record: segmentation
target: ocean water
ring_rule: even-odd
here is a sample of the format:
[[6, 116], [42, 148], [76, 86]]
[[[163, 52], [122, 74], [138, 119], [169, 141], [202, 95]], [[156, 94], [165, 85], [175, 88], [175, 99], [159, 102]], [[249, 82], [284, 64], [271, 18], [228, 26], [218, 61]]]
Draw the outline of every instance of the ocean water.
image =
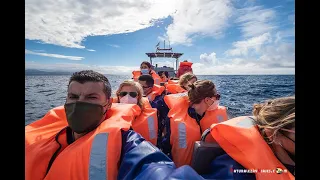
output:
[[[225, 75], [199, 76], [197, 78], [202, 80], [207, 79], [213, 81], [215, 84], [219, 93], [221, 94], [220, 105], [228, 107], [228, 112], [232, 118], [233, 117], [244, 115], [250, 115], [252, 112], [252, 107], [254, 103], [260, 103], [267, 99], [286, 96], [294, 95], [295, 91], [295, 75]], [[52, 76], [25, 76], [25, 125], [43, 117], [50, 109], [64, 104], [67, 92], [67, 86], [70, 76], [60, 75], [62, 76], [56, 75]], [[113, 96], [121, 81], [122, 82], [132, 77], [129, 75], [106, 75], [111, 83]]]

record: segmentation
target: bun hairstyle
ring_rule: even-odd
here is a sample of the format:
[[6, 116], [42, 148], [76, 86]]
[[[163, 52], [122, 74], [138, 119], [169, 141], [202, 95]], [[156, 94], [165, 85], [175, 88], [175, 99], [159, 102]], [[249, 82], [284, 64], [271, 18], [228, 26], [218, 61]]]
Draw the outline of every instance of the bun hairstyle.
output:
[[193, 91], [196, 87], [194, 84], [194, 83], [188, 85]]
[[191, 104], [197, 104], [201, 102], [204, 98], [209, 97], [218, 96], [217, 91], [213, 82], [209, 80], [199, 80], [188, 86], [191, 88], [188, 92], [188, 94], [189, 100]]

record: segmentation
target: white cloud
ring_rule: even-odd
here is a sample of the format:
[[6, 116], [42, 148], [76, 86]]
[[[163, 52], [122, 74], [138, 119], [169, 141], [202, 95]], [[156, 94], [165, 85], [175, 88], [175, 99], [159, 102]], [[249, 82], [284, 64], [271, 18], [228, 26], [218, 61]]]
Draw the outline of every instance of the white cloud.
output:
[[45, 43], [74, 48], [85, 48], [82, 43], [82, 42], [87, 36], [108, 35], [133, 32], [142, 29], [152, 26], [156, 20], [165, 18], [175, 11], [175, 0], [142, 0], [138, 1], [130, 0], [97, 0], [93, 1], [75, 0], [62, 1], [50, 0], [27, 0], [25, 3], [25, 38], [31, 40], [39, 40]]
[[38, 52], [46, 52], [43, 50], [33, 50], [31, 51]]
[[73, 72], [83, 70], [88, 70], [88, 69], [96, 71], [105, 74], [113, 74], [124, 75], [128, 75], [132, 73], [132, 71], [137, 69], [137, 67], [119, 66], [104, 66], [90, 65], [75, 63], [63, 63], [49, 64], [45, 64], [27, 61], [26, 62], [26, 66], [25, 64], [26, 69], [32, 69], [47, 70], [56, 71], [67, 70]]
[[255, 37], [253, 37], [247, 40], [234, 42], [233, 44], [232, 44], [234, 48], [226, 51], [227, 52], [225, 52], [227, 56], [235, 56], [248, 55], [248, 54], [250, 50], [254, 50], [255, 52], [259, 52], [260, 49], [263, 44], [270, 43], [271, 41], [271, 37], [270, 33], [263, 33], [265, 34]]
[[[214, 51], [209, 56], [205, 53], [200, 55], [200, 63], [194, 63], [192, 67], [195, 74], [202, 75], [230, 74], [295, 74], [295, 47], [294, 42], [287, 42], [280, 36], [276, 36], [279, 37], [277, 42], [271, 42], [272, 37], [269, 33], [265, 33], [264, 35], [251, 38], [247, 40], [233, 43], [235, 48], [227, 51], [224, 55], [239, 56], [232, 58], [219, 58]], [[255, 53], [247, 53], [251, 50], [254, 50]], [[278, 35], [284, 33], [281, 31], [276, 34]], [[216, 63], [206, 63], [212, 61]]]
[[204, 64], [200, 63], [194, 63], [192, 67], [193, 68], [193, 72], [197, 75], [251, 75], [270, 74], [294, 74], [295, 72], [294, 66], [293, 68], [281, 67], [275, 67], [271, 68], [269, 67], [265, 67], [258, 63], [249, 62], [247, 63], [227, 63], [215, 66], [208, 66]]
[[262, 50], [262, 54], [258, 61], [262, 66], [267, 67], [295, 67], [295, 48], [294, 44], [283, 42], [282, 42], [277, 46], [271, 45], [265, 46]]
[[88, 51], [95, 52], [97, 50], [91, 49], [87, 49]]
[[107, 45], [115, 48], [119, 48], [121, 46], [114, 44], [107, 44]]
[[200, 57], [200, 61], [205, 63], [206, 64], [216, 65], [217, 63], [216, 53], [214, 52], [212, 52], [212, 53], [208, 55], [207, 53], [201, 54]]
[[29, 54], [43, 56], [57, 58], [63, 59], [76, 60], [80, 60], [84, 59], [84, 57], [74, 56], [68, 56], [57, 54], [53, 54], [43, 53], [35, 52], [25, 49], [25, 54]]
[[251, 7], [240, 9], [238, 9], [236, 15], [238, 18], [234, 21], [239, 24], [240, 24], [240, 28], [242, 33], [245, 37], [251, 37], [260, 35], [270, 31], [276, 29], [276, 27], [273, 23], [273, 21], [276, 16], [276, 12], [272, 9], [264, 9], [260, 6], [253, 6], [255, 7]]
[[230, 0], [180, 0], [177, 6], [177, 11], [172, 15], [173, 23], [169, 25], [166, 32], [165, 37], [169, 39], [172, 44], [181, 44], [190, 46], [194, 37], [200, 36], [209, 36], [217, 38], [221, 37], [223, 34], [223, 32], [228, 25], [228, 20], [231, 16], [233, 7]]
[[287, 29], [277, 32], [276, 35], [275, 43], [277, 43], [287, 38], [291, 38], [293, 37], [294, 39], [295, 35], [295, 29], [294, 27], [290, 29]]

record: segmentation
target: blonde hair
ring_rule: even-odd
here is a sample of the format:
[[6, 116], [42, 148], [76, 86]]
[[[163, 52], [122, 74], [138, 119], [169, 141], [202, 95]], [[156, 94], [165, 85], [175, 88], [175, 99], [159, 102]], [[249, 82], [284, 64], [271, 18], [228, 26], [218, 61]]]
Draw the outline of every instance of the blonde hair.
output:
[[194, 78], [197, 80], [197, 79], [196, 75], [195, 75], [190, 72], [188, 72], [180, 76], [178, 84], [182, 87], [184, 88], [184, 85], [188, 83], [188, 81]]
[[[253, 107], [253, 114], [255, 117], [255, 121], [263, 135], [265, 139], [268, 143], [271, 143], [276, 139], [274, 138], [276, 134], [281, 128], [288, 129], [295, 127], [295, 96], [290, 96], [288, 97], [284, 97], [268, 100], [264, 103], [258, 104], [254, 104]], [[268, 138], [263, 130], [268, 129], [274, 130], [272, 135]], [[270, 142], [269, 138], [271, 138], [271, 136], [273, 140]]]
[[141, 109], [142, 111], [143, 107], [143, 99], [142, 101], [143, 94], [143, 90], [140, 84], [137, 82], [130, 80], [126, 80], [120, 84], [118, 90], [116, 91], [116, 95], [119, 101], [119, 95], [121, 91], [121, 89], [125, 86], [130, 86], [135, 87], [135, 91], [136, 90], [138, 95], [138, 99], [136, 100], [138, 100], [137, 104]]

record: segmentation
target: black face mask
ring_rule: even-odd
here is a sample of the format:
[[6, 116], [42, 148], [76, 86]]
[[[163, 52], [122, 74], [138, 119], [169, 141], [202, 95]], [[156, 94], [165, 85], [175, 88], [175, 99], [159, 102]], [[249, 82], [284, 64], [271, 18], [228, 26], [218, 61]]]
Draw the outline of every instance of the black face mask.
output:
[[79, 134], [92, 131], [94, 129], [100, 124], [100, 121], [102, 117], [107, 111], [103, 112], [103, 108], [107, 105], [103, 106], [98, 104], [94, 104], [85, 102], [81, 102], [77, 101], [77, 102], [65, 104], [64, 106], [66, 114], [69, 127], [75, 132]]

